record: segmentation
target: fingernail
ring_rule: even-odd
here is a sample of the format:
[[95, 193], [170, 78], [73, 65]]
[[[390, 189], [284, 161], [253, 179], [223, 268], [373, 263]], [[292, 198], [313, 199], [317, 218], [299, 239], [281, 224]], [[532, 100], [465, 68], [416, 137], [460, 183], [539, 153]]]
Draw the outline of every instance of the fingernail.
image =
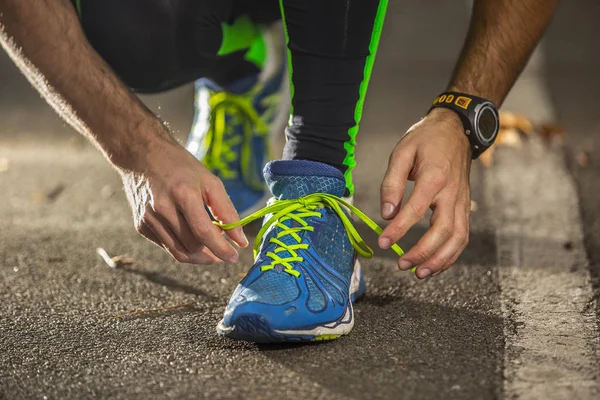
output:
[[419, 277], [422, 279], [429, 277], [431, 275], [432, 271], [428, 269], [423, 269], [418, 272]]
[[243, 242], [244, 240], [244, 247], [248, 246], [249, 245], [249, 241], [243, 230], [241, 231]]
[[238, 261], [239, 257], [237, 253], [235, 255], [228, 259], [228, 262], [231, 263], [236, 263]]
[[394, 205], [390, 203], [384, 203], [382, 207], [382, 214], [383, 218], [390, 218], [394, 210]]
[[412, 263], [410, 261], [404, 260], [400, 260], [398, 264], [399, 268], [402, 270], [407, 270], [411, 268], [412, 267]]
[[384, 249], [384, 250], [389, 248], [390, 247], [392, 243], [390, 238], [386, 237], [382, 237], [379, 241], [380, 248]]
[[443, 270], [440, 270], [438, 271], [433, 274], [432, 273], [432, 277], [435, 277], [439, 275], [442, 271]]

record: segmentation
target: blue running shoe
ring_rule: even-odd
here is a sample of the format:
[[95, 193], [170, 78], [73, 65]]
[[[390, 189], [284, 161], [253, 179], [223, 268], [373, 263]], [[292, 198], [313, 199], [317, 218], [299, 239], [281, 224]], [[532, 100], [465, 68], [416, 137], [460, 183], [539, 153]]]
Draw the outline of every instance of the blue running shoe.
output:
[[263, 72], [249, 76], [221, 87], [206, 77], [195, 81], [195, 115], [193, 125], [185, 148], [223, 181], [225, 188], [238, 212], [242, 216], [247, 215], [264, 206], [268, 194], [261, 170], [271, 157], [270, 140], [270, 130], [278, 126], [275, 120], [288, 109], [282, 105], [280, 92], [285, 74], [285, 53], [281, 50], [271, 57], [273, 61], [268, 63]]
[[[332, 340], [350, 332], [354, 324], [353, 302], [365, 293], [365, 282], [357, 255], [372, 256], [373, 252], [359, 236], [349, 216], [348, 209], [380, 234], [382, 230], [363, 213], [342, 199], [345, 189], [345, 179], [338, 169], [321, 163], [309, 161], [275, 161], [266, 165], [264, 175], [273, 197], [264, 209], [235, 224], [221, 225], [225, 230], [264, 217], [264, 223], [256, 238], [254, 264], [234, 292], [226, 309], [223, 320], [218, 324], [217, 331], [222, 336], [256, 342], [291, 342]], [[394, 244], [394, 250], [400, 255], [404, 253]]]

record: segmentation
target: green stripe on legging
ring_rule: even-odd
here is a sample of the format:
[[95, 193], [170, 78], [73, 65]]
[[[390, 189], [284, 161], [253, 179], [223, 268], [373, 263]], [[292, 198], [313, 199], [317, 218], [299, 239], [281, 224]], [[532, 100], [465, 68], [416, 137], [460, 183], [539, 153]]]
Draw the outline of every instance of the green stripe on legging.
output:
[[363, 78], [359, 88], [359, 92], [360, 96], [355, 108], [355, 112], [354, 116], [355, 124], [348, 132], [350, 139], [343, 144], [346, 151], [346, 156], [343, 162], [347, 167], [344, 175], [346, 180], [346, 186], [351, 197], [354, 192], [354, 187], [352, 177], [352, 172], [356, 165], [355, 154], [356, 140], [362, 115], [365, 98], [373, 67], [382, 31], [388, 3], [388, 0], [380, 0], [375, 19], [373, 30], [369, 47], [369, 55], [366, 60]]
[[81, 0], [75, 0], [75, 4], [77, 12], [79, 16], [80, 19], [82, 15], [81, 6]]
[[[282, 19], [286, 40], [286, 45], [288, 56], [288, 67], [289, 77], [290, 95], [290, 99], [293, 100], [294, 96], [295, 90], [292, 77], [293, 77], [293, 71], [291, 50], [289, 48], [289, 36], [285, 14], [283, 3], [283, 0], [279, 0]], [[291, 117], [294, 113], [293, 101], [290, 102], [290, 115]]]

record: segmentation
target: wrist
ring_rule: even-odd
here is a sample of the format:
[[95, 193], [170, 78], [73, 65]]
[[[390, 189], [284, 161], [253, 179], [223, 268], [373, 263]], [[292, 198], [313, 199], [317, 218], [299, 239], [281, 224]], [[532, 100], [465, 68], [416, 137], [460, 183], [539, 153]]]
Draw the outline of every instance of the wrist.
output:
[[462, 122], [458, 114], [454, 111], [450, 109], [446, 108], [434, 108], [428, 113], [426, 118], [439, 123], [444, 123], [457, 129], [452, 130], [460, 130], [464, 133], [464, 127]]
[[436, 108], [431, 110], [425, 118], [438, 125], [442, 124], [447, 134], [453, 137], [455, 137], [460, 144], [461, 149], [464, 149], [470, 156], [471, 152], [471, 146], [468, 138], [465, 132], [463, 124], [460, 118], [456, 112], [450, 109], [444, 108]]
[[152, 115], [139, 121], [131, 130], [131, 134], [118, 142], [116, 149], [108, 154], [109, 161], [118, 170], [142, 172], [147, 171], [149, 162], [154, 158], [153, 154], [162, 152], [166, 146], [180, 145], [172, 136], [164, 124], [156, 117]]

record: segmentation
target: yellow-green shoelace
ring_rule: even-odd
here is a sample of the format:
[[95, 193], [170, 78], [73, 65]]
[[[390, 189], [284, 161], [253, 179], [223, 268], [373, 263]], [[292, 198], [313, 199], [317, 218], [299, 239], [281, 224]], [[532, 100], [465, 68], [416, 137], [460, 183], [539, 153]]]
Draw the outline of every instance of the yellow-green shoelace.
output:
[[[211, 112], [211, 124], [206, 136], [206, 145], [209, 150], [203, 162], [207, 168], [218, 173], [216, 174], [224, 179], [233, 179], [237, 177], [238, 172], [230, 168], [228, 164], [234, 161], [238, 154], [231, 149], [235, 146], [241, 145], [241, 167], [242, 179], [255, 190], [263, 190], [263, 184], [257, 176], [257, 168], [252, 167], [252, 157], [251, 140], [253, 136], [267, 135], [268, 127], [255, 110], [250, 97], [221, 92], [212, 95], [209, 101]], [[243, 136], [231, 134], [232, 125], [243, 124]], [[226, 120], [226, 114], [233, 115], [236, 120], [231, 122]]]
[[[300, 272], [293, 268], [292, 262], [302, 262], [303, 258], [298, 255], [297, 250], [308, 249], [309, 245], [301, 242], [298, 232], [303, 231], [314, 231], [314, 227], [309, 225], [303, 218], [310, 217], [322, 217], [318, 209], [325, 207], [334, 211], [339, 217], [345, 229], [351, 244], [358, 254], [366, 258], [371, 258], [374, 254], [373, 250], [364, 241], [345, 212], [341, 209], [343, 205], [380, 236], [382, 231], [378, 224], [357, 208], [336, 196], [323, 193], [315, 193], [297, 199], [289, 200], [276, 200], [270, 205], [235, 223], [230, 224], [214, 223], [223, 229], [227, 230], [246, 225], [251, 222], [267, 215], [272, 214], [264, 224], [258, 233], [254, 247], [254, 257], [256, 258], [264, 235], [273, 224], [281, 229], [277, 236], [269, 240], [277, 246], [273, 252], [267, 252], [266, 256], [272, 259], [271, 264], [261, 267], [262, 271], [273, 269], [277, 264], [285, 267], [284, 271], [296, 277], [300, 277]], [[279, 239], [289, 234], [296, 240], [298, 244], [286, 244]], [[392, 244], [391, 249], [400, 257], [405, 253], [397, 244]], [[301, 225], [297, 227], [288, 227], [282, 223], [290, 219], [294, 220]], [[279, 257], [280, 252], [288, 252], [290, 256], [286, 257]]]

